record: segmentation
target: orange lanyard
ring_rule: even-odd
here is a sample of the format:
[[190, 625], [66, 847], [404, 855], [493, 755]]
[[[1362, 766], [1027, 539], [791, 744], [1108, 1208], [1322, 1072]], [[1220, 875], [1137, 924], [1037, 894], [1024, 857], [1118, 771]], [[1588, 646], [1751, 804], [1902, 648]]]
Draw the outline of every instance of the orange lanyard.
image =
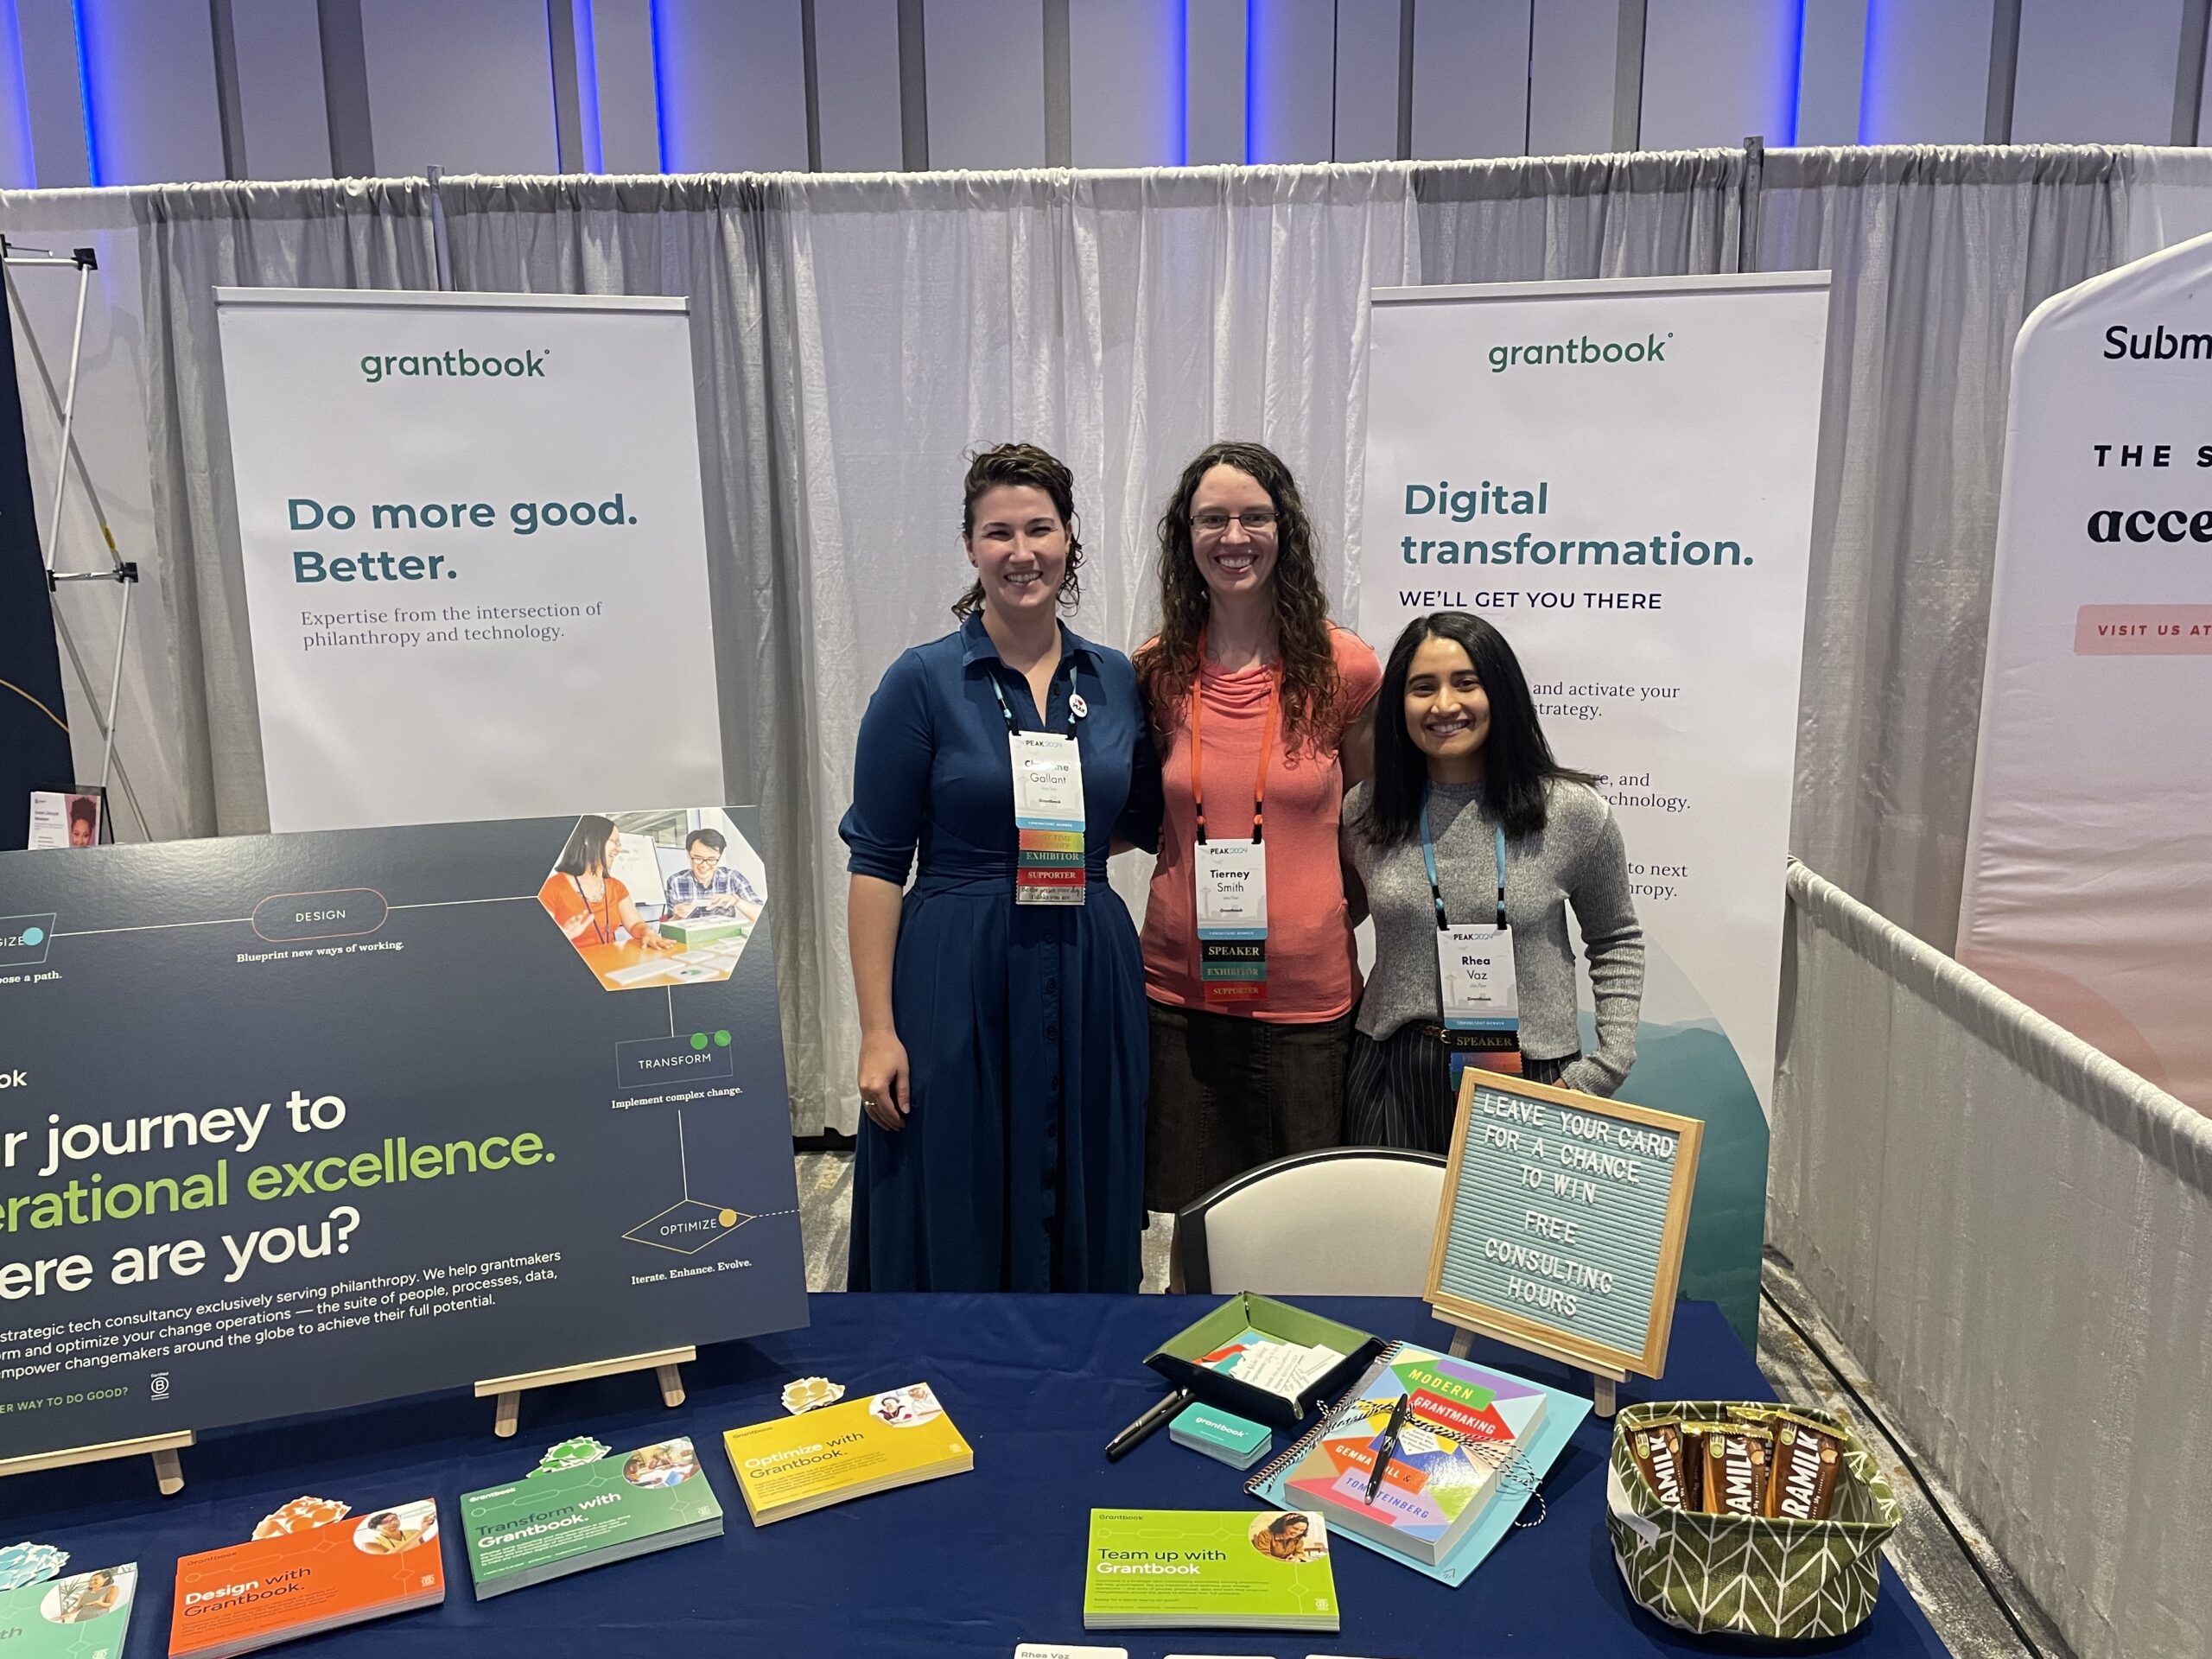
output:
[[[1208, 841], [1202, 781], [1203, 744], [1202, 741], [1203, 678], [1205, 643], [1203, 632], [1198, 641], [1200, 668], [1193, 685], [1192, 706], [1192, 773], [1197, 842], [1203, 846]], [[1252, 841], [1256, 844], [1263, 842], [1263, 810], [1265, 781], [1276, 728], [1281, 671], [1279, 667], [1269, 681], [1267, 715], [1254, 791]]]

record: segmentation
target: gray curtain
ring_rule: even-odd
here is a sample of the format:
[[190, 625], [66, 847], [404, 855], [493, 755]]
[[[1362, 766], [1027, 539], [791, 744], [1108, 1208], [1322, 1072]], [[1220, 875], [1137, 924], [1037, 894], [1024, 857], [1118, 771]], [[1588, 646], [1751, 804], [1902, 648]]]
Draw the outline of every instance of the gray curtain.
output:
[[1955, 940], [1978, 730], [2012, 345], [2020, 325], [2042, 300], [2114, 265], [2118, 156], [2107, 149], [1923, 149], [1782, 151], [1770, 160], [1761, 199], [1758, 254], [1762, 270], [1828, 269], [1834, 276], [1791, 848], [1797, 856], [1919, 937], [1948, 952]]
[[[1217, 434], [1257, 435], [1285, 452], [1308, 486], [1341, 615], [1356, 614], [1368, 289], [1374, 285], [1827, 267], [1836, 273], [1808, 626], [1793, 847], [1920, 938], [1952, 944], [1973, 765], [2011, 340], [2041, 298], [2212, 218], [2212, 171], [2180, 152], [2037, 148], [1783, 150], [1767, 155], [1745, 262], [1745, 158], [1728, 150], [1502, 162], [1120, 173], [446, 181], [442, 195], [452, 282], [462, 288], [690, 295], [729, 788], [766, 808], [796, 1125], [850, 1124], [856, 1035], [847, 981], [837, 820], [849, 795], [852, 734], [874, 679], [901, 647], [941, 631], [965, 572], [957, 539], [957, 476], [965, 448], [1019, 434], [1058, 448], [1076, 468], [1089, 563], [1078, 627], [1116, 645], [1135, 645], [1148, 625], [1150, 526], [1182, 461]], [[160, 620], [130, 663], [175, 782], [158, 817], [174, 834], [253, 831], [265, 822], [209, 289], [217, 283], [435, 287], [432, 200], [425, 185], [403, 181], [78, 192], [69, 212], [128, 212], [138, 227], [143, 392]], [[0, 230], [53, 219], [54, 197], [0, 194]], [[1135, 899], [1142, 865], [1115, 879]]]
[[181, 187], [129, 193], [141, 230], [146, 414], [155, 556], [162, 566], [177, 743], [184, 760], [185, 818], [198, 833], [260, 833], [269, 827], [243, 573], [240, 564], [213, 289], [219, 285], [404, 289], [435, 286], [434, 251], [420, 184], [385, 181], [308, 190], [285, 186]]

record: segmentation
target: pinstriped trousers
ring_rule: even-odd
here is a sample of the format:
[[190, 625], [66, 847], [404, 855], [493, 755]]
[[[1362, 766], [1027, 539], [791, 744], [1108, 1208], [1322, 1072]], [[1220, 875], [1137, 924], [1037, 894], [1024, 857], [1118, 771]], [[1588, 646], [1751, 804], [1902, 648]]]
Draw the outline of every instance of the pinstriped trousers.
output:
[[[1370, 1145], [1445, 1154], [1449, 1151], [1456, 1107], [1450, 1084], [1450, 1051], [1444, 1041], [1416, 1024], [1408, 1024], [1380, 1041], [1355, 1030], [1351, 1037], [1345, 1096], [1344, 1140], [1348, 1145]], [[1529, 1081], [1553, 1085], [1579, 1053], [1548, 1059], [1523, 1057], [1522, 1076]]]

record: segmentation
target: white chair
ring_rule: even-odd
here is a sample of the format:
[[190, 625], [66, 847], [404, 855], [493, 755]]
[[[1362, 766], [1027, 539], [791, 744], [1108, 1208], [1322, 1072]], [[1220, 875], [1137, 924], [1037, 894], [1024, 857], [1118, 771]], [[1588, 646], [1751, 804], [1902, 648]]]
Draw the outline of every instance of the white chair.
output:
[[1338, 1147], [1294, 1154], [1237, 1174], [1178, 1213], [1171, 1252], [1171, 1287], [1198, 1294], [1250, 1291], [1266, 1294], [1420, 1295], [1424, 1289], [1436, 1217], [1442, 1199], [1446, 1159], [1432, 1154], [1376, 1147]]

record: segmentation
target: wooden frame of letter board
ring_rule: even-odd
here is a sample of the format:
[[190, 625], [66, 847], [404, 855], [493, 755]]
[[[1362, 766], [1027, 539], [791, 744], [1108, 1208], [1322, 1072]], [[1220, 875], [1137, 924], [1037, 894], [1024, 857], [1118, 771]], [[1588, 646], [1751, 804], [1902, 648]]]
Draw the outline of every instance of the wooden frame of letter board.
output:
[[[1656, 1378], [1663, 1374], [1704, 1124], [1701, 1120], [1597, 1097], [1471, 1067], [1465, 1071], [1423, 1298], [1443, 1321], [1589, 1370], [1602, 1378], [1635, 1373]], [[1583, 1113], [1672, 1132], [1679, 1136], [1643, 1351], [1619, 1350], [1514, 1311], [1472, 1301], [1442, 1289], [1440, 1281], [1470, 1138], [1474, 1089], [1478, 1085]]]

